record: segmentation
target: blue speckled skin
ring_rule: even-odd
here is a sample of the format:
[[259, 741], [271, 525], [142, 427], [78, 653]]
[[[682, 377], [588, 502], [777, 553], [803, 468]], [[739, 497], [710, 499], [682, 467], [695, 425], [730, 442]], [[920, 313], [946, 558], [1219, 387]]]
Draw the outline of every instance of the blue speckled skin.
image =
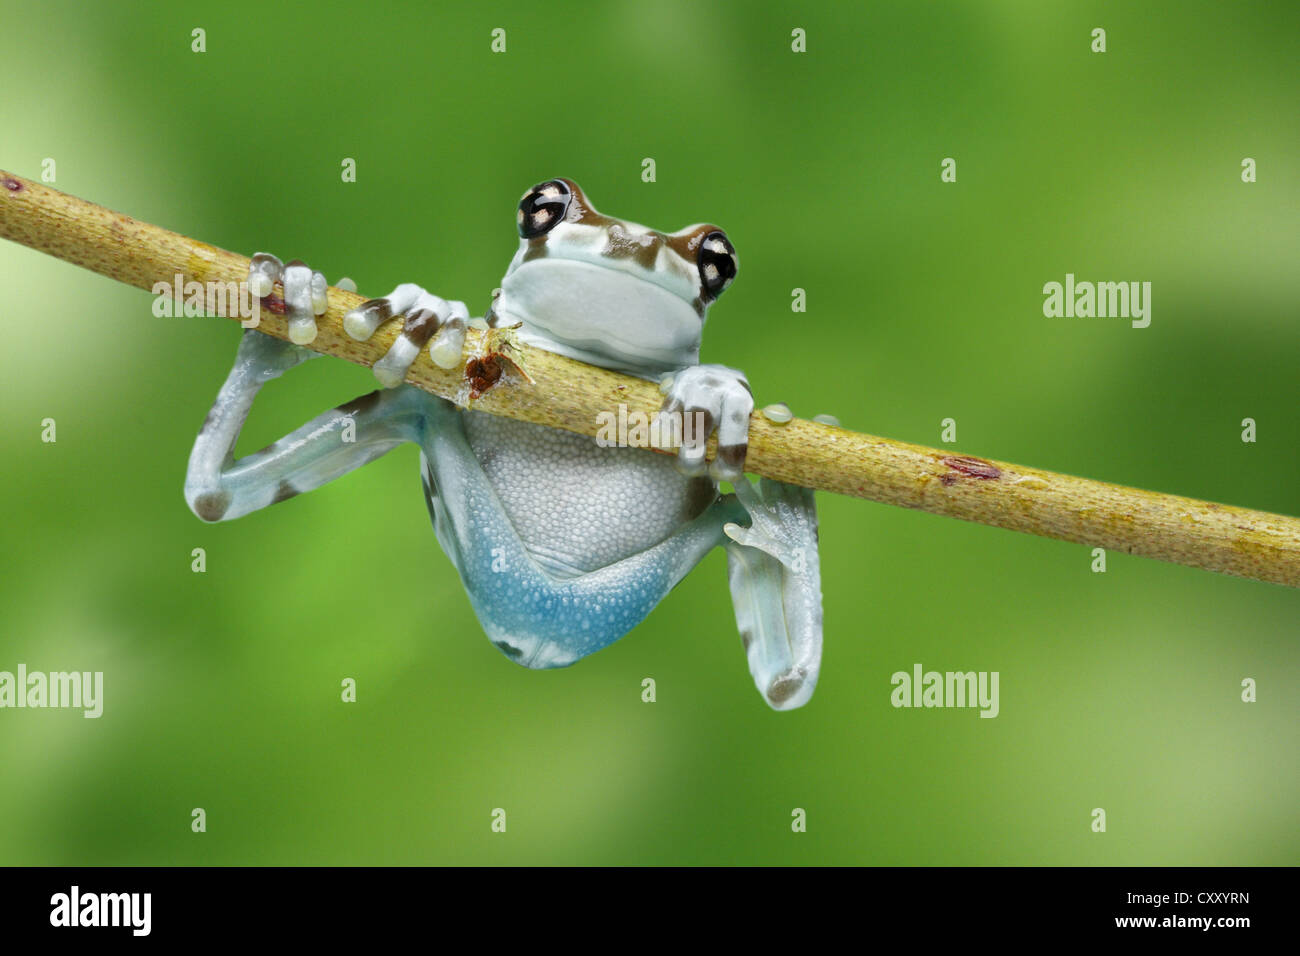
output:
[[[718, 497], [702, 514], [656, 545], [607, 566], [565, 578], [540, 568], [513, 526], [466, 437], [461, 413], [444, 401], [410, 390], [428, 402], [417, 439], [421, 446], [427, 498], [438, 539], [458, 571], [484, 629], [499, 648], [517, 662], [530, 667], [563, 667], [607, 646], [636, 626], [707, 552], [724, 541], [723, 523], [748, 519], [745, 510], [732, 495]], [[652, 455], [646, 450], [618, 449], [624, 455]]]

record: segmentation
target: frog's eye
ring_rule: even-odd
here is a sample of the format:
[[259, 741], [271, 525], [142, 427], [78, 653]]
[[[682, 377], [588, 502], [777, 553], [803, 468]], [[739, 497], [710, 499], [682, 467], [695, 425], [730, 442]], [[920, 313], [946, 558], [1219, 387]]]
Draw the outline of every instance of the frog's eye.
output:
[[517, 215], [518, 230], [521, 237], [529, 240], [543, 235], [564, 219], [572, 199], [572, 193], [565, 181], [553, 180], [535, 186], [525, 194], [520, 203]]
[[700, 245], [697, 257], [697, 263], [702, 286], [702, 297], [706, 302], [717, 298], [731, 283], [738, 271], [738, 260], [733, 245], [722, 231], [714, 231], [705, 236]]

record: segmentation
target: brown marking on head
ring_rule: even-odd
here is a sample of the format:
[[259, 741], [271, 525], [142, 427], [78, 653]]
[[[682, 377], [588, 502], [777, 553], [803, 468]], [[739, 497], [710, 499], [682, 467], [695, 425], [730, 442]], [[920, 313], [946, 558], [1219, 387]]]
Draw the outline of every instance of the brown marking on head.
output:
[[3, 184], [4, 188], [12, 192], [20, 192], [24, 188], [22, 183], [10, 177], [6, 177], [0, 180], [0, 184]]
[[608, 242], [602, 253], [604, 257], [619, 259], [632, 259], [647, 270], [653, 268], [660, 247], [665, 244], [667, 237], [662, 233], [650, 229], [644, 234], [631, 234], [622, 221], [599, 213], [577, 184], [566, 178], [560, 178], [570, 188], [571, 198], [565, 218], [566, 222], [604, 228], [608, 235]]
[[713, 232], [723, 232], [717, 225], [707, 224], [697, 226], [687, 231], [665, 236], [664, 241], [667, 246], [683, 259], [689, 262], [696, 262], [700, 245], [706, 236]]
[[596, 210], [577, 183], [567, 178], [559, 177], [558, 181], [565, 183], [570, 190], [571, 198], [565, 218], [567, 222], [598, 226], [608, 226], [619, 221], [602, 214]]
[[631, 234], [621, 223], [612, 223], [607, 230], [607, 243], [601, 254], [607, 258], [620, 259], [630, 259], [646, 270], [654, 268], [659, 250], [664, 244], [664, 234], [653, 231], [642, 234]]
[[261, 306], [276, 315], [285, 315], [287, 312], [287, 306], [282, 296], [273, 293], [261, 299]]
[[[959, 474], [983, 480], [995, 480], [1002, 477], [1002, 471], [990, 462], [978, 458], [962, 456], [946, 456], [940, 460], [943, 464]], [[955, 475], [949, 473], [939, 476], [945, 485], [949, 485], [957, 479]]]
[[203, 493], [196, 497], [192, 503], [192, 508], [198, 517], [207, 522], [216, 522], [221, 520], [228, 510], [231, 500], [230, 493], [223, 491]]
[[527, 240], [528, 246], [522, 258], [521, 262], [528, 262], [546, 257], [548, 253], [546, 244], [549, 233], [547, 233]]
[[466, 363], [465, 376], [471, 387], [470, 399], [477, 399], [499, 381], [504, 370], [501, 356], [495, 352], [480, 358], [475, 358]]

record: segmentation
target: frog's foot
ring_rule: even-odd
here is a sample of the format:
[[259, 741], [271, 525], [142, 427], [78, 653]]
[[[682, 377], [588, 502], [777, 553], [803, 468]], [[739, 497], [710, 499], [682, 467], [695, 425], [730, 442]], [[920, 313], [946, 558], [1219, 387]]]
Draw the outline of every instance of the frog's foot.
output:
[[737, 497], [752, 518], [749, 528], [728, 522], [722, 530], [732, 542], [727, 545], [730, 585], [736, 617], [753, 679], [771, 707], [782, 711], [800, 706], [811, 697], [819, 676], [822, 641], [822, 616], [816, 511], [812, 490], [763, 478], [757, 488], [743, 477], [734, 483]]
[[724, 533], [732, 540], [742, 545], [764, 551], [792, 570], [802, 570], [810, 551], [815, 561], [817, 541], [817, 525], [813, 490], [763, 477], [757, 487], [748, 481], [737, 481], [734, 486], [737, 497], [750, 515], [751, 523], [747, 528], [729, 522], [724, 527]]
[[721, 365], [700, 365], [686, 368], [675, 373], [665, 389], [665, 400], [659, 414], [681, 429], [681, 444], [678, 455], [678, 467], [685, 475], [696, 476], [706, 473], [705, 456], [708, 439], [716, 430], [718, 438], [717, 455], [709, 471], [715, 479], [734, 481], [743, 476], [750, 418], [754, 406], [752, 394], [743, 373]]
[[402, 332], [385, 354], [372, 368], [381, 385], [391, 388], [402, 383], [421, 348], [430, 343], [430, 357], [441, 369], [453, 368], [461, 359], [469, 316], [464, 302], [444, 300], [409, 282], [398, 286], [386, 297], [369, 300], [345, 314], [343, 327], [352, 338], [362, 341], [368, 340], [379, 327], [400, 314], [403, 318]]
[[260, 299], [270, 295], [276, 282], [282, 283], [288, 322], [289, 340], [298, 345], [306, 345], [315, 339], [317, 332], [315, 317], [326, 312], [328, 305], [327, 294], [328, 284], [323, 274], [311, 269], [298, 259], [284, 265], [275, 255], [259, 252], [251, 259], [248, 280], [250, 291]]

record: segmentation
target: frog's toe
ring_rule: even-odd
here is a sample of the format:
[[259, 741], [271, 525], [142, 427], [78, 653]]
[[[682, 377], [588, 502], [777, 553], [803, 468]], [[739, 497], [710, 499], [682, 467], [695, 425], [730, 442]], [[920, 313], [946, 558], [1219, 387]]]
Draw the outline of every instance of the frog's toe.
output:
[[443, 320], [430, 347], [430, 356], [435, 365], [444, 369], [453, 368], [460, 362], [464, 348], [467, 326], [470, 319], [467, 306], [458, 300], [445, 303], [448, 307], [448, 314], [439, 317]]
[[753, 406], [752, 397], [746, 388], [742, 395], [733, 396], [731, 400], [724, 402], [718, 426], [718, 439], [717, 454], [711, 469], [712, 476], [716, 479], [734, 482], [743, 476], [748, 444], [748, 428]]
[[394, 387], [403, 382], [419, 352], [426, 344], [430, 344], [430, 357], [440, 368], [453, 368], [461, 358], [469, 317], [468, 310], [463, 302], [445, 300], [413, 284], [402, 284], [388, 296], [367, 301], [344, 316], [344, 330], [356, 340], [368, 340], [380, 326], [399, 315], [403, 316], [403, 329], [385, 355], [372, 366], [376, 377], [386, 387]]
[[405, 314], [401, 333], [387, 352], [373, 367], [377, 378], [386, 387], [394, 387], [403, 382], [420, 350], [432, 340], [429, 357], [441, 368], [452, 368], [458, 363], [463, 349], [469, 312], [463, 302], [448, 302], [429, 293], [422, 293], [414, 307]]
[[660, 412], [661, 419], [668, 421], [681, 437], [676, 462], [678, 471], [689, 477], [698, 477], [707, 473], [707, 465], [705, 459], [708, 439], [714, 428], [713, 416], [708, 409], [685, 404], [681, 399], [670, 396], [663, 405]]
[[380, 383], [387, 388], [392, 388], [402, 383], [420, 350], [429, 340], [437, 328], [437, 318], [435, 312], [428, 308], [418, 306], [405, 313], [402, 331], [384, 355], [373, 365], [373, 372]]
[[807, 672], [801, 668], [793, 668], [775, 676], [768, 683], [763, 693], [766, 701], [774, 710], [790, 710], [803, 706], [811, 697], [816, 681], [809, 681]]
[[348, 335], [357, 340], [364, 341], [370, 339], [379, 327], [398, 315], [403, 314], [414, 307], [423, 290], [419, 286], [412, 283], [405, 283], [398, 286], [387, 296], [366, 301], [361, 305], [348, 311], [344, 317], [344, 328]]
[[288, 318], [289, 339], [296, 344], [305, 345], [314, 340], [317, 333], [316, 316], [323, 314], [328, 309], [327, 292], [328, 284], [322, 273], [313, 270], [300, 260], [295, 260], [285, 265], [281, 279]]
[[270, 295], [275, 284], [281, 280], [283, 269], [283, 265], [280, 259], [272, 254], [259, 252], [254, 255], [250, 262], [248, 280], [249, 288], [253, 295], [259, 298], [264, 298]]
[[[678, 469], [687, 475], [696, 476], [711, 472], [714, 478], [733, 481], [743, 475], [749, 422], [753, 409], [753, 398], [747, 383], [739, 372], [725, 367], [705, 365], [681, 370], [669, 383], [661, 413], [681, 427], [681, 443], [678, 455]], [[716, 428], [718, 439], [717, 455], [711, 468], [705, 463], [706, 445]]]
[[313, 270], [300, 260], [294, 260], [285, 265], [275, 255], [259, 252], [252, 257], [249, 268], [248, 283], [250, 291], [260, 299], [269, 296], [277, 282], [282, 284], [287, 315], [289, 339], [295, 344], [305, 345], [313, 341], [317, 333], [315, 317], [326, 312], [328, 305], [327, 290], [329, 285], [322, 273]]

